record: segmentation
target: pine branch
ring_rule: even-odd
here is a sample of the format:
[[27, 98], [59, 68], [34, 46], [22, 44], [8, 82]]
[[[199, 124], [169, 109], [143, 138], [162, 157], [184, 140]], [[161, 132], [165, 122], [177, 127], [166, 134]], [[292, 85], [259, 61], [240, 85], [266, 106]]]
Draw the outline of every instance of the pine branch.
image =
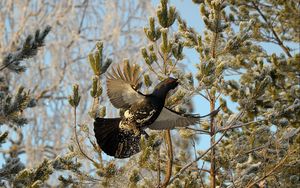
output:
[[46, 26], [46, 27], [41, 33], [38, 29], [35, 33], [34, 37], [31, 35], [27, 36], [27, 37], [22, 47], [15, 52], [9, 53], [4, 57], [0, 71], [5, 70], [3, 69], [7, 68], [12, 71], [17, 73], [24, 72], [26, 67], [20, 65], [20, 62], [26, 59], [34, 57], [37, 53], [38, 49], [44, 46], [45, 37], [50, 33], [51, 28], [50, 26]]
[[223, 127], [217, 130], [217, 132], [222, 132], [226, 130], [231, 129], [241, 128], [241, 127], [253, 124], [260, 123], [267, 120], [263, 119], [261, 120], [253, 121], [245, 123], [238, 123], [234, 125], [236, 126], [228, 127]]
[[7, 138], [8, 137], [8, 133], [6, 130], [5, 132], [0, 134], [0, 148], [2, 143], [3, 144]]
[[268, 172], [262, 177], [248, 185], [247, 184], [247, 188], [251, 188], [252, 187], [258, 183], [262, 181], [272, 175], [273, 175], [274, 172], [280, 167], [281, 167], [288, 158], [290, 155], [290, 153], [289, 153], [282, 159], [281, 160], [278, 164], [277, 164]]
[[273, 34], [277, 43], [284, 51], [288, 56], [289, 57], [291, 58], [292, 56], [289, 50], [283, 43], [274, 29], [274, 28], [268, 21], [266, 17], [260, 9], [258, 5], [254, 2], [252, 2], [252, 4], [257, 11], [263, 19], [268, 26], [271, 31]]
[[9, 158], [4, 162], [6, 162], [0, 170], [0, 182], [4, 180], [9, 182], [13, 181], [15, 175], [19, 173], [19, 172], [25, 168], [24, 164], [21, 162], [19, 158]]
[[205, 162], [203, 162], [202, 166], [199, 172], [200, 176], [200, 181], [203, 188], [205, 188], [205, 186], [200, 173], [201, 173], [202, 170], [203, 172], [203, 168], [205, 164]]
[[77, 127], [76, 120], [76, 106], [74, 109], [74, 117], [75, 115], [74, 120], [74, 131], [76, 143], [78, 147], [80, 152], [83, 156], [89, 160], [95, 165], [97, 166], [97, 162], [95, 161], [84, 152], [79, 142], [78, 133], [77, 135], [77, 130], [76, 125]]
[[[170, 179], [169, 184], [170, 184], [177, 178], [186, 170], [190, 167], [195, 163], [204, 157], [208, 152], [212, 150], [212, 148], [216, 147], [216, 146], [223, 138], [226, 134], [226, 132], [230, 129], [226, 129], [228, 130], [225, 130], [218, 140], [212, 145], [203, 153], [194, 160], [190, 162], [187, 164], [182, 168]], [[244, 112], [245, 111], [241, 111], [236, 117], [235, 119], [228, 123], [227, 127], [233, 126], [235, 121], [237, 121], [243, 116]]]
[[7, 95], [3, 98], [0, 97], [1, 98], [0, 103], [0, 125], [3, 124], [14, 124], [20, 126], [21, 126], [27, 123], [27, 119], [23, 116], [22, 112], [27, 108], [29, 107], [33, 107], [35, 105], [29, 94], [29, 92], [24, 91], [24, 87], [19, 87], [17, 93], [12, 97], [11, 95]]
[[[11, 160], [11, 159], [5, 167], [5, 171], [0, 170], [0, 177], [6, 178], [5, 181], [7, 181], [14, 187], [40, 187], [46, 183], [44, 182], [49, 179], [51, 174], [53, 174], [54, 170], [61, 171], [68, 170], [66, 171], [71, 171], [79, 175], [80, 173], [79, 168], [81, 167], [81, 163], [73, 162], [74, 152], [72, 151], [63, 157], [59, 156], [52, 160], [43, 159], [43, 162], [34, 168], [25, 168], [18, 158]], [[2, 176], [1, 172], [3, 172], [7, 175]]]
[[[216, 166], [215, 153], [215, 149], [216, 148], [212, 147], [210, 155], [210, 162], [211, 166], [210, 171], [210, 182], [211, 188], [215, 188], [216, 186]], [[215, 117], [213, 116], [211, 116], [210, 125], [210, 143], [211, 145], [215, 145], [215, 132], [216, 128], [214, 120]], [[210, 102], [210, 111], [214, 111], [215, 105], [215, 101], [213, 98]]]
[[166, 188], [169, 183], [172, 173], [173, 159], [173, 148], [171, 138], [170, 130], [166, 130], [165, 133], [165, 137], [167, 145], [168, 151], [168, 158], [166, 168], [166, 173], [164, 181], [162, 185], [163, 188]]
[[84, 152], [79, 142], [79, 140], [77, 132], [77, 108], [79, 104], [81, 97], [79, 94], [79, 85], [75, 84], [73, 87], [73, 95], [69, 96], [69, 104], [73, 107], [74, 119], [74, 130], [75, 140], [79, 150], [82, 155], [86, 158], [91, 161], [93, 165], [98, 166], [98, 163], [95, 161]]

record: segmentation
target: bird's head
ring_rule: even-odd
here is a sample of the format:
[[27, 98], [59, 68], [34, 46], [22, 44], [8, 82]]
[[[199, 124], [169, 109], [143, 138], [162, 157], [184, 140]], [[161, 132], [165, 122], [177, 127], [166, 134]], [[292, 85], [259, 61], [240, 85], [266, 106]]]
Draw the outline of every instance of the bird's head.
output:
[[165, 98], [170, 90], [175, 89], [178, 85], [179, 84], [178, 79], [177, 79], [170, 77], [166, 79], [161, 82], [157, 85], [156, 86], [154, 89], [153, 93], [152, 94], [158, 97], [160, 97], [164, 99], [165, 99]]

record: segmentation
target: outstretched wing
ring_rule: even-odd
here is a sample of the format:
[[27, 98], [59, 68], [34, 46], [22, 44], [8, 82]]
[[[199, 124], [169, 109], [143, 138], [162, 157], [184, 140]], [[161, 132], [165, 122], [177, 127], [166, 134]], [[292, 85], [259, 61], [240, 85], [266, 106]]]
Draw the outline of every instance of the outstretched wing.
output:
[[124, 62], [122, 69], [120, 65], [119, 64], [116, 68], [112, 68], [112, 72], [108, 74], [107, 79], [107, 93], [110, 100], [114, 107], [119, 108], [128, 108], [134, 103], [139, 102], [143, 100], [145, 96], [139, 92], [137, 90], [139, 86], [140, 82], [140, 67], [136, 64], [131, 65], [127, 62]]
[[170, 129], [174, 128], [175, 127], [185, 127], [191, 125], [193, 125], [200, 122], [200, 118], [202, 118], [198, 115], [190, 114], [186, 114], [180, 113], [166, 107], [164, 107], [160, 114], [153, 124], [151, 124], [148, 128], [155, 130]]

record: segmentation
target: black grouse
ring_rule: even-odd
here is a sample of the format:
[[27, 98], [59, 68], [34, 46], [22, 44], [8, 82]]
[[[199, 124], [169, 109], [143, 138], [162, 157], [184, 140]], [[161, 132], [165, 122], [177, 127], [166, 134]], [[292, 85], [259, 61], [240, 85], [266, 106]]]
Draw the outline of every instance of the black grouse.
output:
[[107, 94], [113, 106], [117, 108], [125, 109], [124, 116], [117, 118], [96, 118], [94, 124], [94, 131], [97, 142], [101, 149], [107, 154], [116, 158], [127, 158], [139, 152], [140, 150], [139, 142], [142, 134], [146, 134], [144, 130], [148, 128], [155, 130], [170, 129], [177, 127], [183, 127], [195, 124], [200, 121], [200, 116], [196, 115], [184, 114], [179, 113], [164, 106], [166, 97], [169, 91], [176, 88], [178, 85], [178, 80], [170, 77], [164, 80], [157, 85], [156, 86], [151, 94], [145, 95], [138, 91], [138, 87], [140, 86], [140, 69], [138, 65], [131, 65], [128, 63], [123, 64], [123, 72], [120, 65], [112, 69], [112, 73], [107, 75]]

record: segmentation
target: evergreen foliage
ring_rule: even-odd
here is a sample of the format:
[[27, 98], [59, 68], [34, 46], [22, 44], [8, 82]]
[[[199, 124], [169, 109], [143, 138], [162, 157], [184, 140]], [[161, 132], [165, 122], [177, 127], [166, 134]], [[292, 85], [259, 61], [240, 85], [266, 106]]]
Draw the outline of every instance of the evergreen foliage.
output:
[[[74, 118], [73, 126], [69, 126], [73, 136], [68, 149], [53, 159], [44, 159], [36, 168], [27, 168], [18, 157], [18, 153], [11, 151], [0, 171], [1, 186], [28, 187], [37, 187], [46, 186], [50, 176], [56, 174], [54, 182], [61, 187], [159, 187], [300, 187], [299, 161], [300, 139], [300, 54], [299, 49], [292, 49], [300, 43], [300, 3], [296, 1], [264, 0], [246, 0], [192, 0], [199, 8], [205, 28], [203, 33], [199, 33], [183, 19], [169, 1], [161, 0], [155, 16], [149, 18], [149, 25], [143, 29], [149, 44], [141, 48], [142, 62], [137, 62], [144, 68], [143, 83], [138, 86], [145, 93], [150, 93], [158, 81], [170, 76], [180, 79], [180, 88], [166, 102], [167, 106], [177, 111], [193, 111], [192, 97], [199, 96], [209, 104], [202, 107], [214, 112], [220, 104], [221, 111], [215, 116], [210, 116], [198, 125], [175, 130], [159, 131], [151, 131], [148, 138], [141, 137], [141, 152], [126, 160], [108, 159], [97, 145], [91, 133], [91, 126], [77, 121], [77, 114], [83, 101], [81, 88], [76, 83], [69, 98], [70, 107], [73, 111]], [[27, 121], [22, 112], [29, 107], [34, 107], [35, 101], [31, 99], [30, 92], [21, 86], [13, 96], [4, 76], [1, 77], [0, 100], [0, 126], [8, 125], [9, 130], [0, 132], [0, 147], [14, 130], [18, 131]], [[87, 60], [92, 71], [90, 86], [90, 110], [88, 115], [93, 119], [97, 117], [104, 117], [113, 110], [105, 103], [107, 97], [104, 91], [105, 74], [114, 60], [104, 57], [105, 41], [96, 43], [95, 52], [89, 54]], [[50, 26], [41, 32], [37, 31], [34, 37], [27, 37], [23, 46], [14, 52], [4, 56], [1, 71], [24, 72], [25, 68], [19, 64], [24, 59], [33, 57], [44, 43], [45, 38], [50, 30]], [[192, 60], [197, 71], [196, 75], [183, 69], [182, 64], [185, 60], [185, 49], [192, 49], [200, 58]], [[210, 147], [206, 150], [201, 150], [198, 146], [202, 144], [200, 137], [204, 134], [210, 138]], [[266, 45], [278, 46], [282, 51], [278, 53], [271, 49], [266, 49]], [[133, 63], [134, 59], [125, 59], [124, 64]], [[121, 117], [125, 111], [120, 110]], [[129, 70], [123, 69], [124, 74]]]
[[44, 46], [44, 42], [45, 38], [48, 34], [50, 32], [51, 28], [50, 26], [47, 26], [42, 32], [39, 30], [36, 31], [34, 37], [32, 35], [28, 35], [23, 45], [14, 52], [13, 53], [9, 53], [3, 58], [2, 65], [0, 69], [0, 71], [1, 71], [6, 68], [7, 68], [17, 73], [24, 72], [25, 70], [25, 66], [21, 66], [20, 64], [22, 60], [34, 57], [37, 53], [38, 49], [43, 46]]

